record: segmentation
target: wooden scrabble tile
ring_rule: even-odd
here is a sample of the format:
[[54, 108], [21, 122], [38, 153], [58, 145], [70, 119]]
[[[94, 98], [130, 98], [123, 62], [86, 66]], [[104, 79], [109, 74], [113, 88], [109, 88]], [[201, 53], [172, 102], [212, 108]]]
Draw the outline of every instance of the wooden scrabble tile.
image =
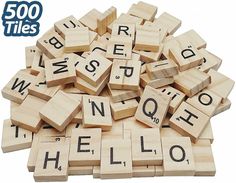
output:
[[37, 136], [44, 137], [65, 137], [66, 133], [66, 131], [65, 130], [61, 132], [60, 132], [50, 125], [46, 123], [43, 123], [40, 128], [39, 130], [36, 134]]
[[36, 78], [36, 76], [34, 76], [23, 71], [18, 71], [10, 81], [6, 84], [2, 90], [2, 96], [7, 99], [20, 104], [20, 102], [21, 104], [28, 94], [28, 90], [29, 86], [35, 84]]
[[46, 84], [46, 80], [44, 71], [40, 72], [42, 73], [39, 73], [36, 79], [36, 83], [33, 85], [29, 86], [28, 90], [30, 95], [32, 95], [47, 101], [53, 97], [56, 93], [58, 90], [62, 89], [62, 85], [50, 87], [48, 88]]
[[75, 68], [74, 63], [75, 65], [75, 55], [73, 54], [66, 54], [62, 57], [58, 58], [49, 60], [45, 60], [45, 68], [46, 82], [48, 87], [50, 87], [65, 84], [69, 83], [73, 83], [76, 79], [76, 75]]
[[28, 95], [20, 106], [15, 110], [11, 113], [11, 119], [13, 124], [33, 132], [37, 132], [39, 129], [42, 123], [42, 121], [39, 115], [39, 112], [43, 107], [46, 103], [46, 101], [38, 98], [31, 95]]
[[132, 53], [132, 38], [128, 37], [122, 37], [122, 39], [121, 40], [120, 36], [112, 36], [109, 40], [107, 46], [107, 50], [106, 57], [110, 59], [115, 59], [113, 58], [120, 59], [131, 59]]
[[209, 90], [213, 92], [219, 96], [223, 98], [222, 101], [223, 102], [225, 101], [233, 88], [235, 83], [233, 80], [222, 74], [212, 69], [210, 69], [208, 73], [210, 75], [211, 79], [211, 84], [206, 88]]
[[73, 129], [72, 132], [70, 144], [69, 163], [70, 166], [81, 166], [96, 165], [100, 165], [100, 158], [101, 138], [101, 128], [93, 128], [89, 129]]
[[192, 144], [194, 158], [195, 164], [195, 176], [214, 176], [216, 172], [216, 166], [215, 168], [214, 158], [212, 153], [211, 144], [209, 140], [199, 140], [196, 144]]
[[162, 94], [155, 89], [149, 86], [146, 86], [140, 100], [137, 110], [135, 114], [135, 118], [139, 121], [151, 127], [155, 127], [159, 128], [161, 125], [166, 115], [169, 105], [171, 99], [168, 97]]
[[121, 139], [105, 139], [107, 140], [102, 140], [101, 153], [100, 177], [103, 179], [107, 179], [107, 178], [111, 179], [118, 178], [131, 178], [132, 176], [132, 166], [131, 145], [131, 141], [126, 139], [125, 140]]
[[133, 166], [132, 169], [133, 173], [132, 173], [133, 175], [131, 176], [136, 177], [154, 177], [155, 175], [155, 166], [149, 165], [145, 165], [147, 166]]
[[97, 40], [93, 41], [90, 45], [90, 52], [95, 52], [99, 54], [100, 54], [105, 57], [106, 53], [106, 48], [107, 50], [106, 44], [102, 43], [104, 42], [98, 42], [100, 41]]
[[173, 76], [178, 74], [178, 68], [176, 64], [172, 61], [166, 60], [161, 60], [163, 61], [153, 62], [146, 65], [146, 69], [147, 73], [151, 80], [152, 79], [157, 79], [169, 77]]
[[131, 131], [132, 152], [132, 162], [133, 166], [137, 166], [144, 165], [142, 166], [149, 165], [162, 165], [163, 161], [162, 151], [160, 133], [159, 129], [155, 128], [148, 128], [144, 129], [140, 129], [138, 130], [136, 129]]
[[74, 86], [74, 83], [70, 83], [65, 85], [64, 86], [62, 90], [63, 91], [67, 93], [74, 94], [85, 94], [85, 92], [80, 90]]
[[111, 97], [111, 100], [116, 103], [117, 102], [119, 102], [135, 98], [140, 96], [142, 91], [141, 92], [141, 88], [140, 87], [137, 91], [131, 90], [117, 90], [111, 89], [109, 85], [108, 86], [108, 91]]
[[190, 139], [187, 137], [163, 137], [162, 139], [163, 157], [164, 175], [167, 176], [191, 176], [195, 174], [195, 165], [193, 153]]
[[44, 60], [49, 59], [49, 58], [38, 49], [35, 51], [35, 55], [34, 55], [32, 63], [30, 72], [32, 75], [36, 75], [37, 76], [40, 72], [44, 71], [45, 66], [44, 65]]
[[32, 64], [35, 53], [37, 49], [37, 47], [35, 46], [27, 46], [29, 47], [25, 47], [25, 62], [26, 68], [30, 68]]
[[67, 140], [63, 143], [42, 143], [40, 146], [39, 152], [38, 153], [35, 167], [34, 176], [35, 181], [66, 181], [68, 177], [68, 167], [69, 147], [69, 140]]
[[164, 87], [156, 89], [163, 94], [167, 95], [167, 96], [171, 97], [171, 99], [168, 111], [171, 114], [173, 114], [185, 98], [185, 94], [178, 90], [170, 86], [166, 86]]
[[186, 39], [180, 39], [176, 40], [179, 46], [173, 45], [171, 48], [170, 46], [169, 54], [170, 58], [174, 60], [178, 66], [180, 71], [189, 70], [187, 69], [193, 68], [197, 66], [203, 62], [203, 57], [193, 45], [193, 44]]
[[189, 104], [183, 101], [176, 111], [172, 116], [170, 119], [170, 126], [184, 136], [188, 136], [192, 139], [190, 140], [195, 143], [198, 139], [200, 135], [203, 131], [208, 123], [209, 123], [210, 117], [203, 113], [197, 109], [193, 107]]
[[231, 107], [231, 101], [228, 99], [225, 100], [225, 101], [218, 106], [214, 114], [214, 116], [227, 110]]
[[69, 167], [68, 170], [68, 175], [71, 175], [69, 176], [74, 175], [92, 175], [93, 173], [93, 167], [95, 166], [77, 166], [75, 167]]
[[109, 81], [110, 76], [108, 75], [96, 86], [94, 86], [82, 79], [83, 78], [78, 77], [76, 78], [76, 82], [74, 83], [76, 88], [80, 89], [80, 90], [85, 92], [91, 95], [99, 95], [102, 91], [103, 89]]
[[36, 45], [47, 57], [51, 59], [59, 57], [61, 57], [64, 51], [64, 39], [57, 33], [53, 31], [48, 32], [50, 33], [44, 35], [40, 38], [37, 41]]
[[21, 104], [16, 103], [11, 101], [10, 104], [10, 117], [12, 114], [12, 112], [16, 110], [20, 105]]
[[160, 30], [156, 30], [155, 28], [148, 26], [137, 26], [136, 29], [136, 34], [135, 45], [134, 49], [136, 50], [147, 51], [158, 52], [161, 41]]
[[144, 88], [147, 86], [150, 86], [154, 88], [159, 88], [173, 83], [174, 82], [174, 78], [172, 77], [163, 78], [157, 79], [150, 79], [147, 73], [143, 73], [145, 74], [141, 74], [140, 81], [141, 86]]
[[121, 89], [134, 90], [138, 90], [139, 88], [140, 77], [141, 63], [140, 61], [130, 61], [114, 60], [112, 66], [110, 78], [109, 85], [111, 89]]
[[79, 27], [85, 27], [72, 15], [70, 16], [69, 16], [58, 21], [54, 24], [54, 28], [57, 33], [58, 31], [58, 35], [59, 33], [65, 40], [65, 32], [69, 30], [73, 30], [78, 28]]
[[128, 14], [138, 17], [143, 18], [141, 19], [152, 21], [154, 18], [157, 12], [157, 7], [154, 6], [150, 4], [146, 3], [142, 1], [139, 1], [137, 4], [133, 4], [130, 8], [128, 12]]
[[91, 85], [95, 87], [99, 85], [99, 83], [105, 79], [108, 74], [109, 74], [112, 63], [111, 61], [107, 59], [103, 56], [95, 52], [92, 52], [86, 59], [86, 60], [79, 58], [76, 59], [76, 62], [78, 59], [78, 63], [76, 66], [76, 70], [77, 76], [81, 77], [82, 79], [86, 81]]
[[111, 37], [111, 34], [108, 32], [104, 34], [103, 35], [98, 37], [97, 41], [104, 44], [106, 46], [107, 46], [109, 41]]
[[55, 128], [59, 131], [63, 131], [65, 128], [78, 112], [80, 107], [81, 99], [81, 95], [72, 94], [68, 94], [61, 91], [58, 91], [46, 104], [40, 111], [40, 117], [46, 122]]
[[174, 76], [174, 88], [175, 88], [181, 91], [187, 95], [188, 97], [192, 97], [193, 96], [203, 89], [207, 87], [211, 82], [211, 77], [210, 75], [198, 70], [194, 68], [180, 73], [179, 74], [179, 75]]
[[171, 115], [169, 114], [168, 113], [164, 120], [161, 127], [160, 131], [161, 135], [161, 137], [181, 137], [182, 135], [180, 134], [175, 130], [170, 127], [170, 121]]
[[134, 116], [135, 113], [138, 105], [138, 101], [137, 103], [136, 99], [132, 99], [128, 100], [115, 103], [111, 101], [110, 102], [111, 111], [113, 119], [116, 120], [117, 120], [129, 117]]
[[[71, 138], [73, 128], [74, 129], [83, 129], [82, 123], [72, 123], [72, 122], [68, 124], [65, 130], [65, 137], [67, 138]], [[81, 114], [82, 116], [82, 113]]]
[[97, 23], [97, 18], [103, 15], [102, 14], [102, 13], [95, 9], [93, 9], [90, 11], [81, 18], [79, 20], [80, 22], [91, 30], [93, 31], [97, 31], [98, 26]]
[[89, 51], [90, 40], [89, 39], [89, 29], [86, 27], [82, 27], [77, 29], [67, 30], [65, 33], [65, 46], [64, 51], [68, 53], [75, 52], [80, 52]]
[[103, 129], [101, 130], [109, 130], [112, 126], [112, 120], [110, 108], [110, 103], [108, 98], [107, 97], [89, 96], [84, 95], [83, 98], [83, 102], [82, 106], [83, 110], [83, 126], [86, 127], [99, 127]]
[[198, 143], [200, 140], [209, 140], [211, 143], [212, 144], [214, 140], [213, 132], [212, 129], [210, 121], [206, 126], [205, 128], [199, 137]]
[[221, 102], [222, 98], [220, 97], [216, 94], [207, 89], [205, 89], [200, 92], [192, 97], [187, 99], [186, 102], [194, 107], [200, 111], [204, 113], [210, 117], [212, 117], [215, 111]]
[[32, 143], [33, 135], [33, 133], [29, 131], [14, 125], [12, 123], [10, 119], [6, 119], [8, 120], [4, 120], [3, 124], [2, 133], [2, 139], [1, 146], [3, 153], [15, 151], [23, 149], [30, 148]]
[[203, 48], [197, 51], [203, 56], [203, 61], [197, 68], [202, 71], [204, 72], [208, 72], [211, 69], [217, 70], [219, 65], [221, 65], [222, 60], [218, 57], [212, 53]]
[[131, 37], [134, 42], [135, 34], [135, 24], [121, 23], [113, 23], [112, 31], [111, 36], [118, 36], [127, 37]]

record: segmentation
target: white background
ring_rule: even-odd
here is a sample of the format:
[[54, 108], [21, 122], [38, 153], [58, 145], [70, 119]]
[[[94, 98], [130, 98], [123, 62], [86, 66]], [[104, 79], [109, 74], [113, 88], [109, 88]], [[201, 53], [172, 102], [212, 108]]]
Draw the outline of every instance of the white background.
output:
[[[158, 15], [165, 11], [170, 13], [182, 20], [182, 25], [175, 35], [179, 34], [193, 28], [207, 41], [207, 49], [223, 59], [222, 65], [219, 71], [235, 80], [236, 75], [235, 70], [236, 65], [235, 61], [236, 43], [235, 35], [236, 31], [235, 20], [236, 14], [234, 1], [219, 0], [221, 1], [203, 0], [194, 1], [188, 0], [145, 0], [149, 3], [158, 6]], [[25, 54], [24, 50], [25, 46], [29, 46], [35, 44], [37, 39], [57, 21], [72, 14], [76, 17], [79, 18], [94, 7], [102, 12], [113, 5], [118, 8], [118, 13], [127, 12], [132, 3], [138, 2], [134, 0], [88, 0], [84, 1], [80, 0], [45, 0], [42, 1], [43, 7], [43, 14], [40, 20], [41, 28], [39, 36], [31, 38], [19, 38], [5, 37], [3, 34], [3, 26], [0, 24], [0, 88], [2, 89], [4, 86], [17, 71], [25, 67]], [[231, 109], [228, 111], [215, 117], [211, 120], [215, 139], [213, 146], [213, 151], [217, 170], [216, 177], [164, 177], [125, 179], [123, 180], [107, 180], [110, 182], [157, 182], [161, 183], [168, 182], [183, 183], [188, 182], [195, 183], [202, 183], [221, 182], [226, 181], [235, 182], [235, 157], [236, 151], [235, 144], [236, 134], [235, 107], [236, 89], [234, 89], [229, 98], [232, 102]], [[34, 182], [33, 174], [29, 173], [26, 166], [29, 152], [29, 150], [24, 150], [5, 154], [0, 153], [0, 182], [25, 182], [23, 183]], [[8, 100], [0, 98], [0, 121], [9, 118], [9, 109], [10, 105]], [[75, 177], [69, 177], [69, 182], [92, 182], [99, 181], [103, 182], [103, 180], [93, 180], [92, 176], [77, 176]], [[2, 16], [3, 7], [6, 1], [0, 0], [0, 11]], [[0, 135], [2, 130], [2, 123], [0, 126]]]

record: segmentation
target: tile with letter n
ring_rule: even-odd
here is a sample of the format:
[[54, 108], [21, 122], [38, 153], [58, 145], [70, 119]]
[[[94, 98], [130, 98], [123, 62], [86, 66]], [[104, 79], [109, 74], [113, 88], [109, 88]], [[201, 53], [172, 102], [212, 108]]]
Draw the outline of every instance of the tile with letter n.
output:
[[101, 160], [100, 173], [100, 177], [103, 179], [128, 178], [132, 178], [132, 166], [131, 145], [131, 140], [129, 139], [104, 139], [102, 140], [101, 153]]
[[162, 139], [163, 157], [164, 175], [167, 176], [193, 176], [195, 172], [195, 164], [194, 159], [191, 142], [189, 138], [187, 137], [163, 137]]
[[170, 119], [170, 126], [184, 136], [189, 136], [192, 142], [196, 143], [198, 139], [201, 134], [209, 122], [210, 119], [211, 118], [197, 109], [193, 107], [189, 104], [183, 101], [176, 111], [172, 116]]
[[34, 76], [23, 71], [18, 71], [10, 81], [6, 84], [2, 90], [2, 96], [7, 99], [20, 104], [21, 103], [22, 103], [25, 98], [28, 94], [28, 89], [30, 86], [35, 84], [36, 80], [36, 76]]
[[128, 61], [118, 60], [114, 60], [113, 63], [111, 71], [110, 79], [109, 84], [111, 89], [121, 89], [134, 90], [138, 90], [139, 88], [140, 77], [141, 63], [140, 61]]
[[131, 131], [132, 152], [132, 163], [134, 166], [145, 165], [162, 165], [163, 161], [161, 143], [160, 132], [158, 128], [148, 128], [144, 129], [136, 129]]
[[135, 118], [139, 121], [151, 127], [157, 128], [161, 127], [161, 125], [166, 115], [167, 111], [169, 107], [170, 99], [171, 101], [170, 97], [164, 95], [159, 92], [155, 89], [147, 85], [141, 97], [137, 110], [135, 114]]
[[24, 129], [17, 126], [13, 125], [10, 119], [6, 119], [3, 123], [2, 139], [1, 146], [3, 153], [15, 151], [23, 149], [30, 148], [32, 143], [33, 135], [34, 134], [30, 131]]
[[105, 79], [107, 75], [109, 75], [110, 70], [112, 63], [112, 62], [100, 54], [96, 52], [92, 52], [86, 59], [86, 60], [80, 57], [76, 59], [76, 72], [78, 77], [80, 77], [87, 82], [93, 86], [97, 86]]
[[39, 149], [35, 166], [34, 177], [35, 181], [39, 182], [46, 181], [66, 181], [68, 178], [68, 168], [69, 148], [69, 141], [68, 139], [64, 141], [66, 142], [58, 143], [50, 143], [44, 142], [46, 143], [41, 143]]
[[112, 120], [110, 106], [109, 98], [108, 97], [92, 96], [88, 96], [84, 95], [82, 100], [83, 120], [83, 125], [85, 128], [90, 127], [99, 127], [106, 131], [106, 130], [110, 130], [112, 126]]
[[69, 161], [69, 165], [72, 166], [85, 166], [92, 165], [92, 166], [96, 165], [100, 165], [100, 158], [101, 138], [101, 128], [81, 129], [77, 128], [72, 130], [70, 146]]
[[71, 83], [75, 82], [76, 78], [75, 65], [75, 59], [76, 55], [74, 54], [66, 54], [62, 57], [58, 58], [49, 60], [45, 60], [45, 68], [46, 82], [48, 87], [50, 87], [64, 84]]

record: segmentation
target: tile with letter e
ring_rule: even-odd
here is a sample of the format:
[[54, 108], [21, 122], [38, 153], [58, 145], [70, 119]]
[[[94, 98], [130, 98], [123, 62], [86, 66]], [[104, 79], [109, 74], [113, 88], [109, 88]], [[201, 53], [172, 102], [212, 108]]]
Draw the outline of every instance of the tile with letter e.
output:
[[184, 136], [189, 136], [192, 142], [196, 143], [198, 139], [201, 134], [209, 122], [210, 119], [211, 118], [197, 109], [193, 107], [189, 104], [185, 102], [182, 102], [181, 104], [175, 112], [170, 119], [170, 126]]
[[195, 172], [195, 165], [193, 153], [190, 139], [187, 137], [163, 137], [162, 140], [163, 156], [164, 176], [193, 176]]
[[50, 87], [65, 84], [72, 83], [76, 80], [75, 63], [75, 54], [66, 54], [62, 57], [58, 58], [49, 60], [45, 60], [45, 68], [46, 82], [48, 87]]
[[171, 101], [170, 97], [164, 95], [159, 92], [155, 89], [147, 85], [141, 97], [137, 110], [135, 114], [135, 118], [139, 121], [151, 127], [157, 128], [161, 127], [161, 125], [166, 115], [167, 111], [169, 107], [170, 99]]
[[108, 97], [94, 96], [88, 96], [84, 95], [82, 100], [83, 118], [83, 125], [85, 128], [88, 127], [99, 127], [106, 131], [107, 130], [111, 129], [112, 125], [112, 120], [110, 106], [109, 98]]
[[139, 86], [140, 77], [141, 63], [140, 61], [128, 61], [118, 60], [114, 60], [113, 63], [111, 71], [110, 79], [109, 84], [111, 89], [121, 89], [134, 90], [138, 90]]
[[158, 128], [147, 128], [145, 129], [136, 129], [131, 131], [132, 153], [132, 163], [134, 166], [147, 165], [162, 165], [163, 162], [162, 151], [161, 143], [160, 132]]
[[30, 148], [32, 143], [33, 135], [34, 134], [30, 131], [24, 129], [17, 126], [13, 125], [10, 119], [6, 119], [3, 123], [2, 139], [1, 146], [3, 153], [15, 151], [23, 149]]
[[103, 179], [126, 178], [131, 178], [132, 176], [132, 166], [131, 145], [131, 141], [128, 139], [104, 139], [102, 140], [101, 153], [101, 158], [100, 173], [100, 177]]
[[40, 144], [39, 152], [38, 153], [35, 167], [34, 176], [35, 181], [39, 182], [52, 181], [66, 181], [68, 178], [68, 168], [69, 148], [69, 140], [65, 140], [65, 142], [59, 143], [49, 143], [45, 142]]
[[77, 128], [72, 130], [70, 146], [69, 163], [70, 166], [77, 166], [100, 165], [100, 158], [101, 138], [101, 128], [81, 129]]

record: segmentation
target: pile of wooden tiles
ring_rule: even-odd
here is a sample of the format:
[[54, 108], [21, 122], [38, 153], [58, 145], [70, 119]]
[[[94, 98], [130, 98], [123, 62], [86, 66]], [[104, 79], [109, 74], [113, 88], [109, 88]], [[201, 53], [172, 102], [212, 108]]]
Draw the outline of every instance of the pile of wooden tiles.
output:
[[217, 71], [221, 64], [221, 59], [206, 50], [206, 43], [193, 29], [177, 36], [172, 36], [182, 23], [179, 19], [167, 13], [162, 14], [155, 19], [158, 7], [142, 2], [132, 5], [126, 14], [121, 14], [117, 19], [117, 10], [113, 6], [103, 13], [93, 9], [78, 20], [72, 15], [59, 21], [37, 41], [36, 46], [26, 47], [26, 69], [18, 71], [2, 90], [3, 97], [11, 101], [10, 119], [5, 120], [3, 126], [2, 149], [4, 153], [31, 147], [27, 165], [30, 172], [34, 172], [34, 181], [66, 181], [69, 175], [91, 175], [95, 178], [123, 178], [153, 176], [215, 176], [215, 166], [211, 146], [213, 137], [210, 119], [214, 116], [230, 108], [231, 103], [228, 97], [234, 85], [234, 81]]

